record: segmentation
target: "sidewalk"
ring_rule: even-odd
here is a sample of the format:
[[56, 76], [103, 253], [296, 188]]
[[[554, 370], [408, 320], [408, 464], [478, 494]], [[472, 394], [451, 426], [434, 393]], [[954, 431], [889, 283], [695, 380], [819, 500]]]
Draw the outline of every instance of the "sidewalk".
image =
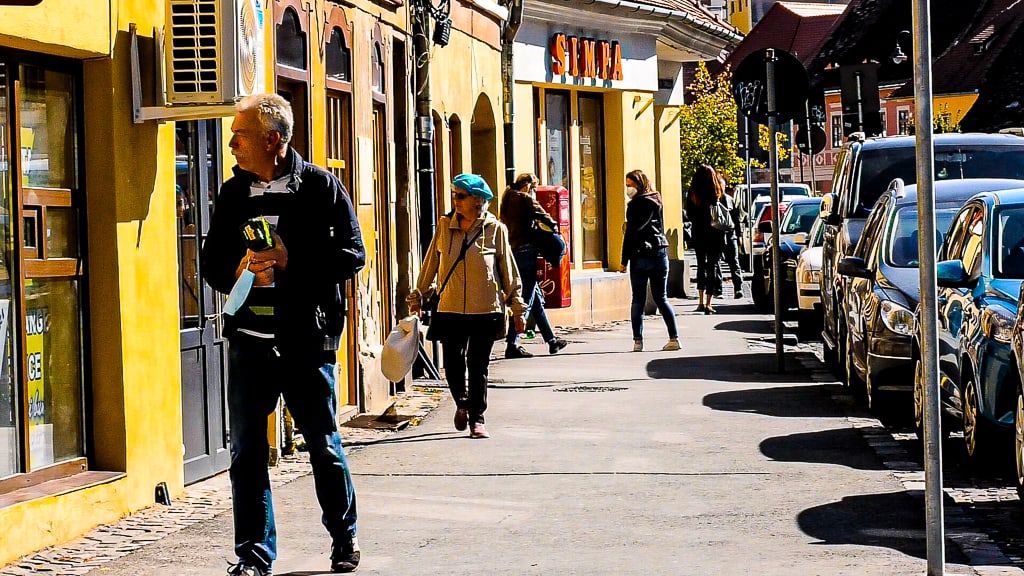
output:
[[[419, 389], [398, 411], [427, 414], [419, 424], [390, 436], [371, 431], [345, 432], [360, 509], [360, 541], [365, 555], [359, 574], [518, 574], [674, 575], [687, 574], [860, 574], [917, 575], [925, 573], [923, 474], [877, 421], [864, 415], [805, 345], [786, 346], [787, 373], [777, 374], [770, 320], [754, 313], [748, 300], [723, 300], [714, 316], [693, 314], [694, 301], [675, 300], [683, 351], [632, 353], [628, 321], [560, 333], [572, 344], [552, 357], [540, 341], [526, 341], [536, 358], [492, 363], [488, 418], [489, 440], [471, 440], [451, 427], [452, 401], [436, 389]], [[225, 474], [189, 488], [189, 497], [169, 508], [153, 508], [97, 531], [71, 546], [45, 552], [0, 570], [2, 576], [34, 574], [28, 567], [49, 568], [51, 574], [221, 576], [232, 557], [230, 501]], [[274, 474], [280, 548], [276, 576], [327, 574], [329, 538], [321, 526], [307, 465], [289, 458]], [[954, 503], [947, 506], [947, 574], [1021, 574]], [[659, 317], [646, 318], [647, 349], [659, 350], [666, 333]]]

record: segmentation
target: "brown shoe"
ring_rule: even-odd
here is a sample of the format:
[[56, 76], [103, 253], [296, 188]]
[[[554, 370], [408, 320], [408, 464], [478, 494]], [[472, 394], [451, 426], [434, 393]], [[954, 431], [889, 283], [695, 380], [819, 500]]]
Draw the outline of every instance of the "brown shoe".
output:
[[454, 417], [454, 426], [456, 430], [461, 431], [466, 431], [468, 424], [468, 412], [465, 408], [460, 408], [456, 410]]
[[473, 423], [470, 427], [470, 437], [476, 439], [491, 438], [483, 423]]

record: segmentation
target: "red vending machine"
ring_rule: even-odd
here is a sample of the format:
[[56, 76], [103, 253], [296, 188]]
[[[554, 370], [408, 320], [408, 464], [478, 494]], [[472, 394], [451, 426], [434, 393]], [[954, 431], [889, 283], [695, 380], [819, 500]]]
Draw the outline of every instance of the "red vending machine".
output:
[[566, 250], [559, 265], [554, 267], [542, 258], [538, 257], [538, 270], [542, 271], [538, 283], [545, 298], [545, 308], [565, 308], [571, 306], [571, 237], [570, 204], [569, 191], [563, 186], [539, 186], [536, 190], [537, 200], [558, 224], [560, 233], [566, 244]]

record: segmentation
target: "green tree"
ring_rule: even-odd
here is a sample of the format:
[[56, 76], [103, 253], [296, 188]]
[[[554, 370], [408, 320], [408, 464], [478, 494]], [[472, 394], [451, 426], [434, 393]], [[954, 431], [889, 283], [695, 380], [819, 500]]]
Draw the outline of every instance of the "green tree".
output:
[[680, 114], [681, 146], [681, 174], [683, 190], [686, 190], [697, 168], [703, 164], [709, 164], [724, 175], [729, 182], [742, 181], [744, 169], [743, 159], [736, 155], [738, 137], [736, 120], [737, 116], [737, 107], [731, 93], [731, 71], [727, 68], [713, 78], [704, 63], [699, 61], [695, 79], [689, 86], [691, 101], [682, 107]]
[[[738, 138], [737, 121], [737, 107], [731, 92], [731, 70], [727, 67], [716, 76], [712, 77], [704, 62], [699, 62], [694, 80], [689, 86], [691, 101], [682, 107], [680, 114], [681, 146], [681, 174], [683, 189], [687, 188], [698, 166], [708, 164], [724, 175], [730, 184], [744, 181], [744, 160], [737, 155]], [[788, 137], [782, 133], [778, 133], [779, 161], [785, 160], [789, 156]], [[758, 134], [762, 149], [768, 149], [768, 128], [759, 125]], [[766, 168], [762, 163], [752, 160], [751, 165], [756, 168]]]

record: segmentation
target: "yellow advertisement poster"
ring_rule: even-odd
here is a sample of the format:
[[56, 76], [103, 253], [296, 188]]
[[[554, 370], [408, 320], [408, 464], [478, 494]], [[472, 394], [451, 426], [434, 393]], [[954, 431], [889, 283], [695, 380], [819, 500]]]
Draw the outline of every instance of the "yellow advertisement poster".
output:
[[30, 309], [26, 313], [26, 343], [28, 396], [31, 463], [33, 468], [53, 462], [52, 423], [48, 416], [44, 366], [44, 337], [48, 327], [48, 310], [44, 308]]

